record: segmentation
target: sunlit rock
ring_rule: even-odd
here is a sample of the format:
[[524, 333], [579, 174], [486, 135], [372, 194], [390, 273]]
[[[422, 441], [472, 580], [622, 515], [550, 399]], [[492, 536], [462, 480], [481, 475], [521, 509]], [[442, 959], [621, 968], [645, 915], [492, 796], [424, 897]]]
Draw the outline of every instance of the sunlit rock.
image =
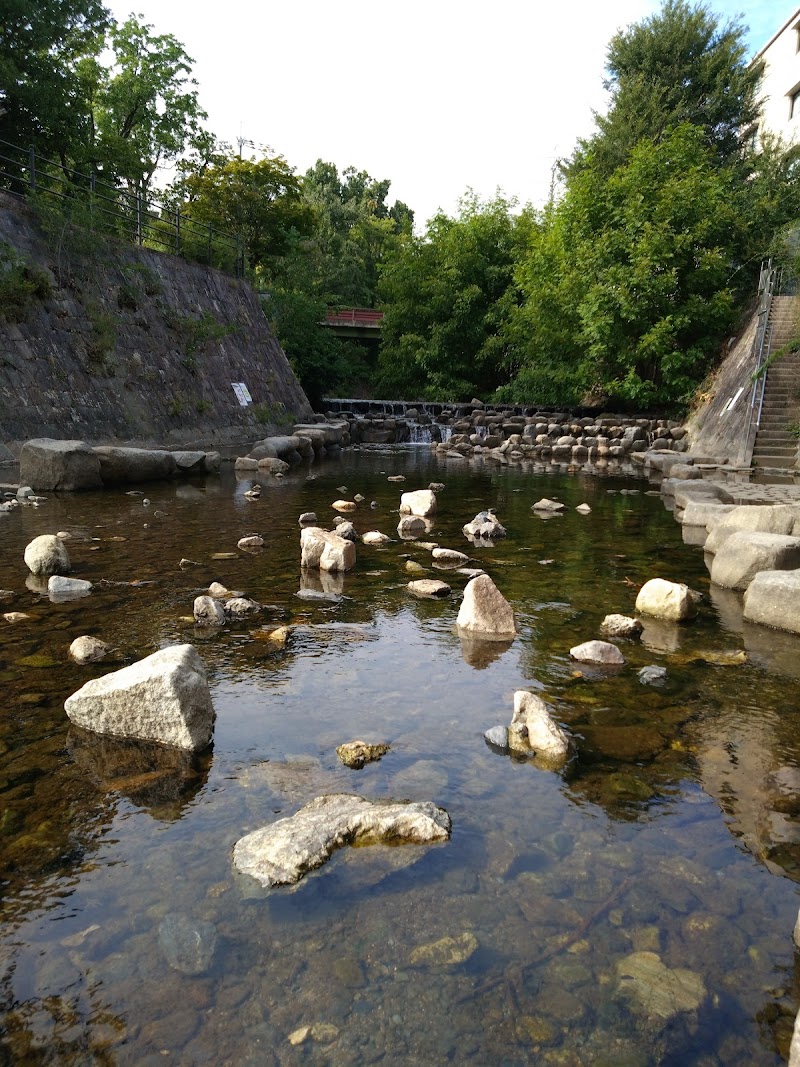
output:
[[511, 725], [523, 724], [526, 728], [528, 744], [534, 755], [549, 762], [561, 763], [568, 758], [572, 749], [572, 737], [554, 718], [545, 701], [535, 694], [528, 691], [517, 691], [514, 695], [514, 708]]
[[421, 844], [448, 840], [451, 830], [450, 816], [431, 802], [410, 803], [387, 801], [371, 802], [362, 797], [348, 794], [334, 794], [320, 797], [306, 805], [292, 817], [280, 820], [240, 838], [234, 847], [233, 862], [238, 871], [254, 877], [264, 888], [297, 883], [306, 873], [324, 864], [334, 851], [346, 845], [379, 843], [400, 844]]
[[368, 743], [362, 740], [356, 740], [338, 745], [336, 752], [341, 762], [351, 769], [361, 769], [366, 763], [377, 761], [391, 749], [387, 743]]
[[426, 518], [435, 514], [437, 509], [437, 501], [435, 493], [429, 489], [425, 489], [401, 494], [400, 513], [416, 515]]
[[561, 512], [566, 510], [566, 505], [560, 502], [547, 498], [542, 498], [532, 506], [532, 510], [540, 512]]
[[800, 633], [800, 570], [763, 570], [755, 576], [748, 586], [744, 595], [743, 618], [747, 621], [795, 633]]
[[602, 665], [618, 666], [625, 664], [625, 658], [617, 647], [609, 642], [591, 640], [570, 648], [570, 656], [577, 661]]
[[301, 567], [319, 568], [324, 571], [347, 572], [354, 566], [356, 559], [355, 544], [335, 534], [317, 527], [307, 527], [301, 531]]
[[79, 664], [98, 662], [105, 658], [112, 650], [111, 646], [99, 639], [91, 636], [82, 636], [74, 639], [69, 648], [69, 657]]
[[439, 567], [456, 568], [462, 566], [469, 561], [469, 557], [465, 554], [455, 550], [446, 549], [437, 547], [432, 550], [432, 559]]
[[744, 590], [760, 571], [791, 570], [800, 567], [800, 538], [781, 534], [745, 531], [737, 531], [725, 540], [716, 553], [711, 566], [711, 581], [723, 587]]
[[237, 543], [237, 547], [241, 549], [250, 549], [263, 547], [264, 543], [264, 539], [259, 535], [249, 535], [241, 538]]
[[409, 582], [407, 588], [414, 595], [421, 598], [432, 598], [441, 599], [451, 594], [451, 587], [442, 581], [434, 579], [420, 579]]
[[397, 528], [398, 535], [403, 538], [414, 538], [426, 533], [430, 530], [430, 525], [424, 518], [414, 515], [403, 515], [400, 519]]
[[93, 588], [91, 582], [84, 580], [53, 575], [48, 579], [47, 590], [51, 602], [64, 602], [81, 598], [88, 595]]
[[463, 600], [457, 618], [457, 626], [462, 630], [470, 632], [507, 638], [518, 633], [513, 609], [488, 575], [483, 574], [470, 581], [465, 588]]
[[384, 545], [390, 542], [392, 540], [388, 536], [378, 531], [370, 531], [362, 535], [361, 542], [367, 545]]
[[209, 744], [213, 731], [214, 714], [204, 663], [193, 646], [186, 644], [163, 649], [128, 667], [88, 682], [65, 702], [65, 709], [70, 720], [77, 725], [97, 733], [148, 740], [189, 750], [201, 750]]
[[224, 608], [225, 617], [233, 621], [240, 621], [251, 617], [261, 611], [261, 605], [249, 598], [245, 597], [235, 597], [226, 601]]
[[672, 582], [659, 578], [654, 578], [644, 584], [637, 595], [636, 611], [666, 620], [677, 621], [689, 620], [696, 615], [696, 603], [689, 589], [685, 584]]
[[618, 639], [622, 638], [629, 639], [639, 638], [643, 630], [643, 625], [638, 619], [620, 614], [610, 614], [605, 617], [600, 627], [601, 631], [605, 636]]
[[33, 539], [26, 547], [24, 553], [24, 561], [31, 573], [38, 576], [63, 575], [69, 574], [71, 570], [71, 564], [67, 550], [62, 540], [54, 535], [44, 534]]
[[214, 596], [200, 596], [194, 599], [193, 610], [193, 615], [196, 623], [201, 626], [223, 626], [226, 619], [224, 606]]

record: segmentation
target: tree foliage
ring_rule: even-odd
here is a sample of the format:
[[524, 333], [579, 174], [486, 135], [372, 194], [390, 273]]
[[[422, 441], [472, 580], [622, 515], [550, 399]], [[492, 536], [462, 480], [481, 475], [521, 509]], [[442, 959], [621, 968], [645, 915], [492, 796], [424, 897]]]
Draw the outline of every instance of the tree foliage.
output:
[[676, 126], [688, 123], [702, 128], [706, 146], [713, 152], [717, 164], [724, 166], [744, 158], [750, 148], [759, 112], [758, 95], [763, 64], [749, 65], [740, 21], [722, 23], [705, 4], [691, 4], [685, 0], [666, 0], [659, 12], [614, 35], [607, 49], [607, 88], [611, 93], [611, 103], [606, 115], [595, 115], [596, 133], [589, 141], [580, 142], [572, 165], [581, 167], [590, 148], [594, 171], [607, 175], [625, 162], [637, 143], [644, 138], [657, 142]]
[[511, 381], [498, 394], [505, 399], [542, 403], [616, 402], [639, 408], [685, 405], [736, 324], [737, 312], [777, 228], [800, 214], [796, 166], [777, 148], [754, 149], [751, 135], [757, 112], [758, 66], [748, 67], [739, 23], [721, 24], [706, 6], [666, 0], [660, 12], [612, 38], [608, 53], [610, 107], [606, 116], [597, 116], [595, 136], [580, 144], [567, 170], [564, 194], [541, 214], [515, 275], [522, 299], [504, 330]]
[[313, 227], [313, 214], [301, 199], [299, 182], [293, 170], [282, 157], [266, 157], [260, 160], [244, 160], [236, 156], [216, 161], [187, 175], [177, 189], [182, 199], [181, 210], [197, 221], [213, 224], [216, 228], [243, 237], [248, 264], [260, 275], [268, 271], [271, 258], [284, 255], [291, 249], [291, 234], [310, 235]]
[[526, 222], [513, 218], [512, 204], [500, 196], [484, 203], [471, 193], [462, 199], [458, 216], [453, 219], [440, 212], [429, 222], [425, 235], [405, 242], [387, 261], [381, 276], [381, 295], [385, 310], [379, 367], [381, 384], [386, 391], [433, 399], [470, 399], [473, 395], [486, 396], [499, 385], [504, 348], [500, 330], [513, 303], [513, 270]]

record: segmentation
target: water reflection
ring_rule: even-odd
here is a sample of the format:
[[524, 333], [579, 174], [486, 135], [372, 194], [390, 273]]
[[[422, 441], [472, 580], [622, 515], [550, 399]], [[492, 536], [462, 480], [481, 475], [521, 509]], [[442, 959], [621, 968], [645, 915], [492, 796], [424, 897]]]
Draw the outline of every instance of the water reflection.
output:
[[200, 756], [164, 746], [100, 736], [72, 725], [67, 735], [67, 751], [77, 767], [102, 791], [121, 795], [157, 819], [168, 820], [179, 818], [187, 806], [207, 782], [211, 758], [210, 751]]

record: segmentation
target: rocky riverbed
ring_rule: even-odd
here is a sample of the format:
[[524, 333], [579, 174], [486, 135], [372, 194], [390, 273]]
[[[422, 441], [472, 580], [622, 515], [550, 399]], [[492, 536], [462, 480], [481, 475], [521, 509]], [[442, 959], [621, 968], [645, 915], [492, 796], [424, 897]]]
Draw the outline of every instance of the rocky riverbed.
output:
[[[800, 744], [793, 701], [800, 638], [741, 622], [741, 593], [711, 586], [701, 551], [686, 543], [655, 487], [605, 466], [567, 472], [524, 461], [510, 468], [417, 451], [371, 450], [318, 464], [294, 464], [281, 478], [254, 470], [70, 495], [49, 494], [0, 515], [0, 673], [7, 707], [0, 721], [2, 1045], [10, 1062], [108, 1063], [366, 1064], [375, 1062], [780, 1064], [787, 1055], [798, 998], [792, 937], [800, 876]], [[70, 723], [63, 703], [85, 684], [169, 647], [189, 644], [203, 661], [215, 714], [211, 745], [197, 752], [104, 736]], [[435, 805], [453, 824], [449, 841], [395, 847], [354, 840], [292, 886], [265, 887], [234, 868], [234, 843], [336, 794]], [[23, 551], [35, 537], [64, 533], [72, 578], [92, 584], [81, 600], [55, 600], [28, 574]], [[542, 703], [568, 736], [566, 759], [553, 765], [483, 737], [497, 725], [531, 728]], [[302, 526], [330, 531], [344, 514], [358, 538], [349, 570], [301, 567], [301, 515], [314, 515]], [[467, 589], [483, 571], [513, 611], [513, 629], [492, 635], [457, 625]], [[683, 623], [636, 611], [638, 593], [655, 576], [699, 593]], [[412, 537], [399, 533], [401, 496], [435, 485], [436, 508]], [[336, 750], [354, 737], [382, 749], [381, 759], [347, 767]], [[463, 528], [491, 508], [506, 536], [468, 538]], [[590, 641], [614, 645], [623, 662], [586, 662], [573, 653]], [[224, 606], [219, 625], [200, 625], [192, 608], [204, 596]], [[103, 658], [80, 661], [70, 649], [81, 636], [104, 642]], [[407, 586], [422, 580], [442, 581], [450, 595], [418, 597]], [[604, 622], [610, 614], [641, 619], [641, 628]], [[257, 612], [226, 610], [237, 599], [256, 604]], [[562, 509], [534, 509], [545, 498]]]

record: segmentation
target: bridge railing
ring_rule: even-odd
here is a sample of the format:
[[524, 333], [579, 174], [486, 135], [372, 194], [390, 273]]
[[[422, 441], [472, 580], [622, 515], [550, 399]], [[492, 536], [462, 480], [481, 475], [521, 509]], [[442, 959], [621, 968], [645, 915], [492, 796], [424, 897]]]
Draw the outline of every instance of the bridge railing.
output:
[[72, 224], [144, 247], [209, 265], [240, 276], [244, 273], [243, 243], [238, 237], [192, 218], [165, 197], [156, 195], [144, 196], [103, 180], [93, 173], [87, 174], [70, 169], [39, 154], [33, 146], [25, 148], [0, 139], [0, 187], [16, 195], [31, 199], [41, 207], [55, 204], [59, 213]]
[[327, 313], [323, 324], [331, 326], [351, 326], [380, 329], [384, 315], [383, 311], [365, 308], [331, 308]]

